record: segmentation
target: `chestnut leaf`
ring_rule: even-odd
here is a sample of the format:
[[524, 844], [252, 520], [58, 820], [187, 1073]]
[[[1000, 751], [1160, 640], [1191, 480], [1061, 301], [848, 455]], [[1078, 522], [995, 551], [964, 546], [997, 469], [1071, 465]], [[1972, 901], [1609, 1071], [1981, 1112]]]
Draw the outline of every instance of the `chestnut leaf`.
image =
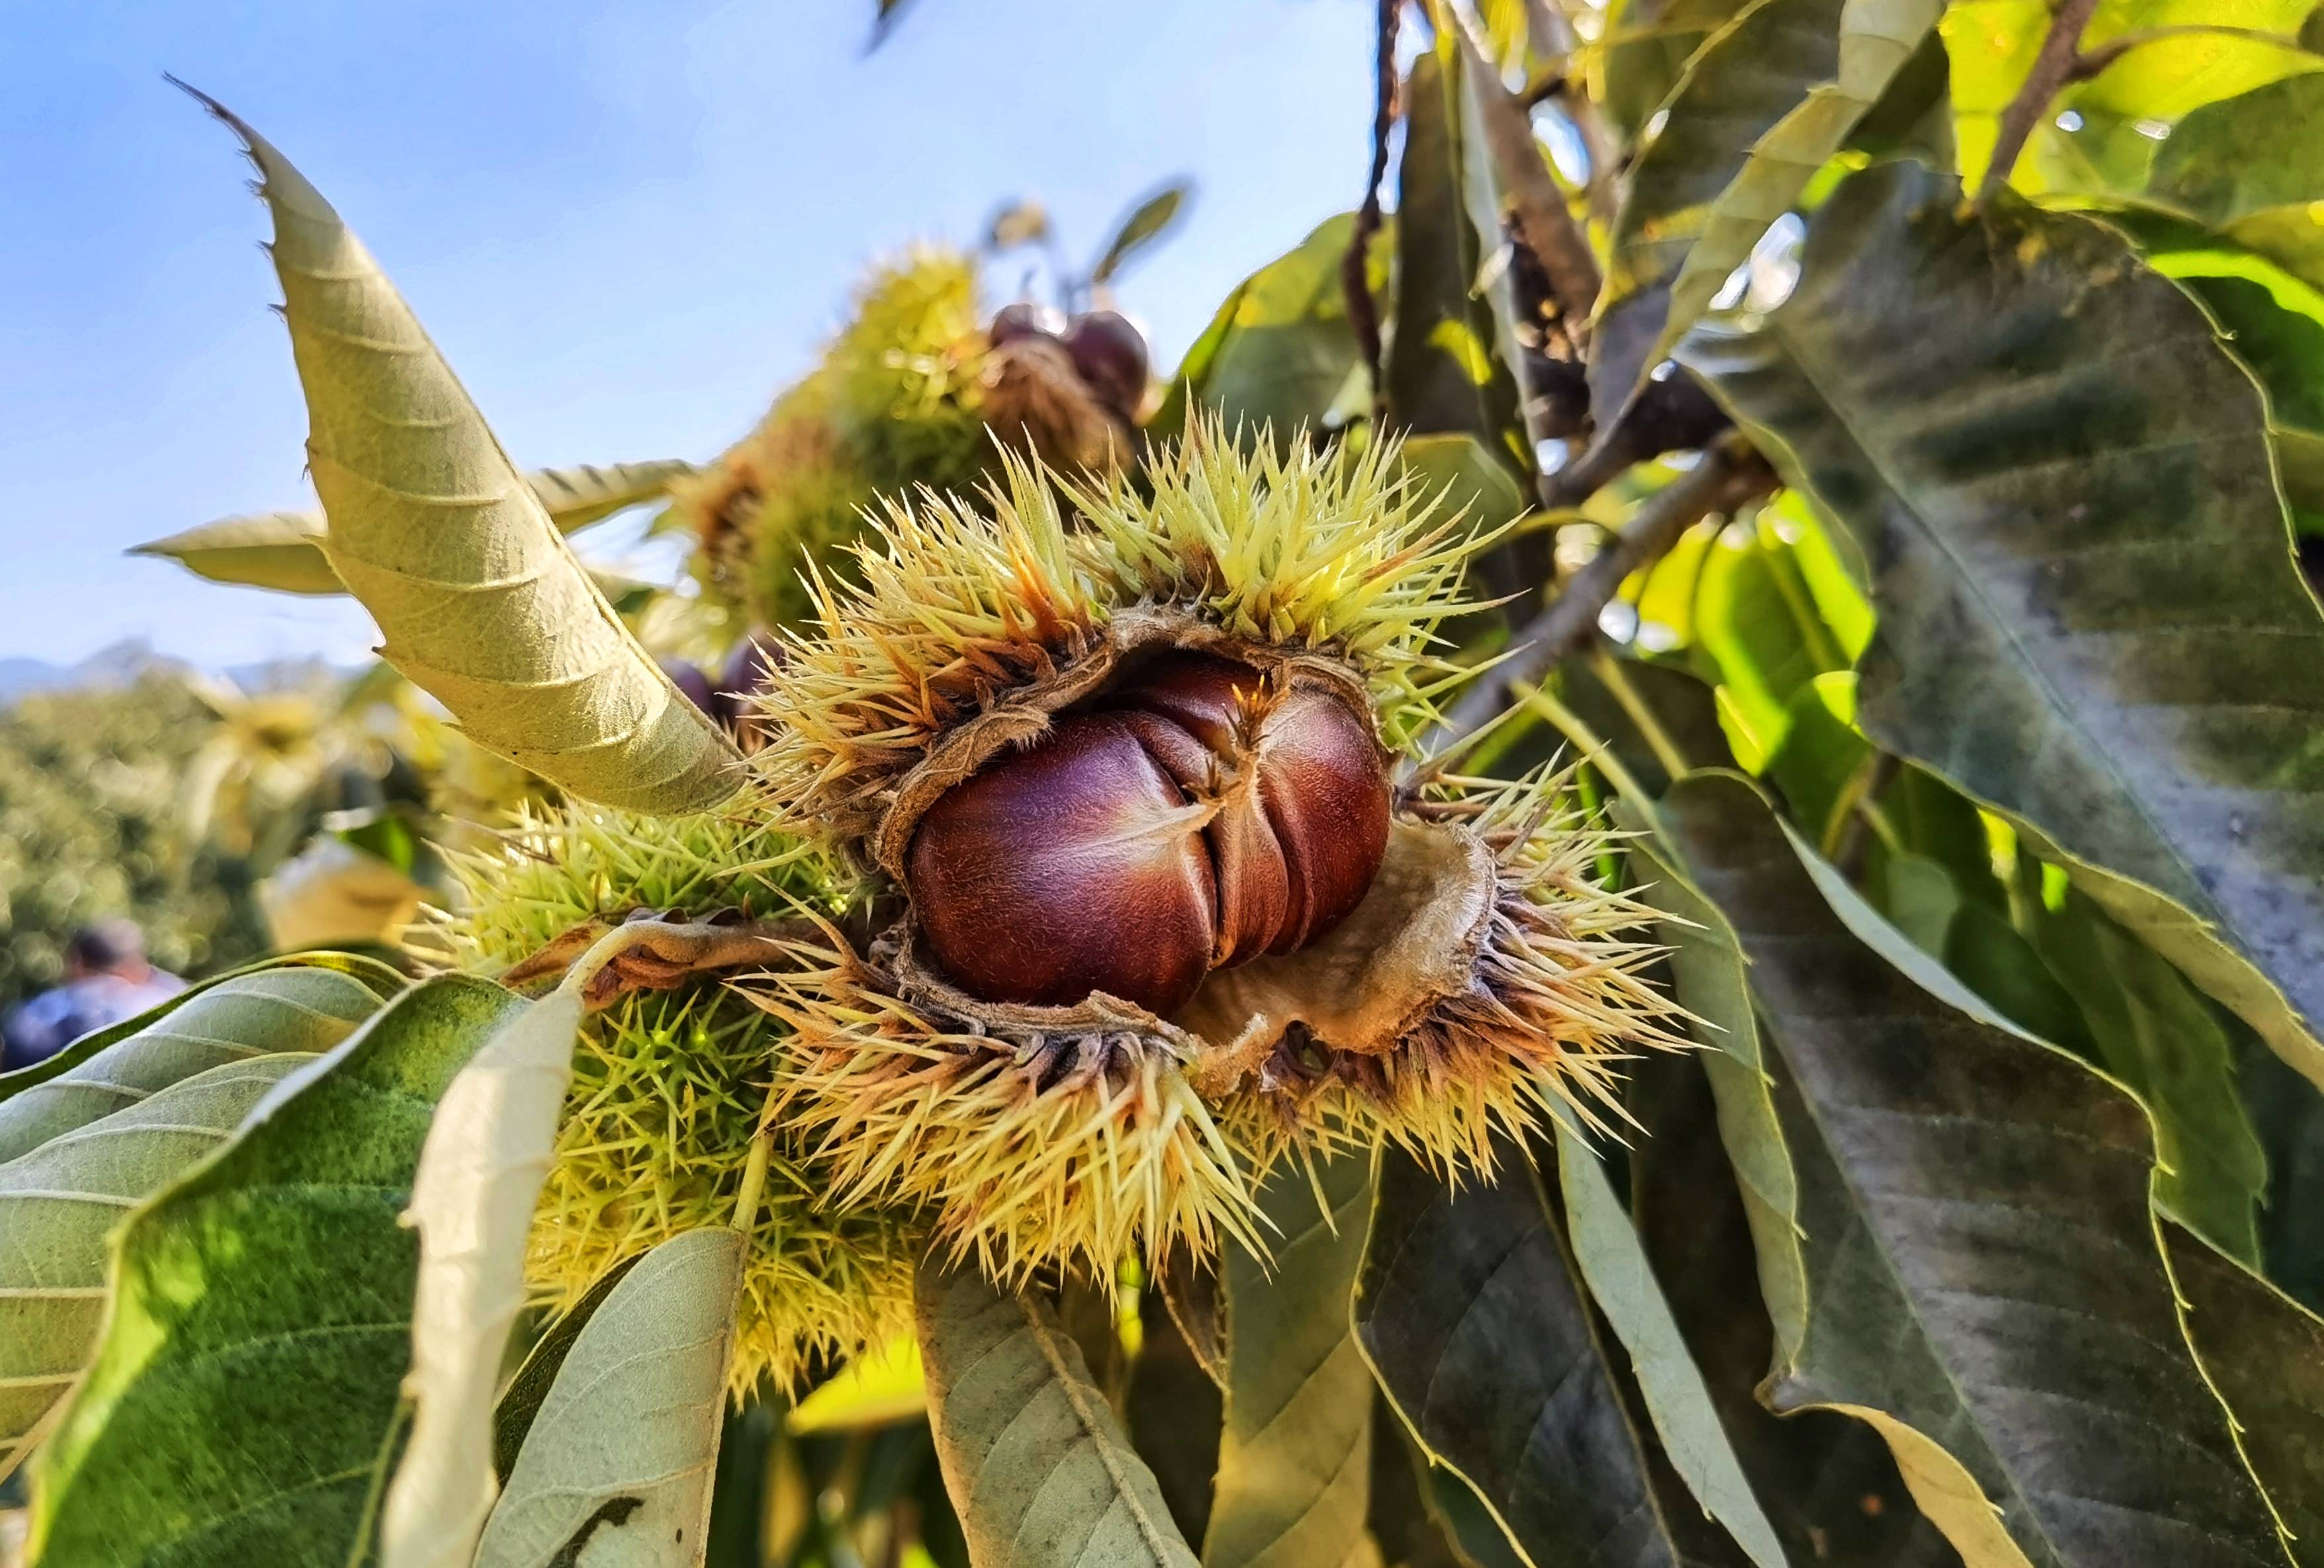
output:
[[1259, 1193], [1272, 1260], [1261, 1260], [1239, 1243], [1231, 1243], [1220, 1265], [1228, 1324], [1224, 1416], [1203, 1559], [1205, 1568], [1335, 1568], [1361, 1560], [1371, 1469], [1375, 1384], [1354, 1335], [1351, 1303], [1370, 1228], [1374, 1162], [1367, 1151], [1316, 1159], [1313, 1179], [1302, 1161], [1285, 1161]]
[[237, 134], [262, 174], [258, 190], [274, 219], [273, 259], [309, 415], [309, 464], [329, 522], [321, 546], [333, 570], [381, 623], [383, 658], [445, 704], [473, 740], [586, 798], [636, 810], [675, 814], [715, 807], [733, 792], [738, 755], [717, 724], [686, 699], [619, 619], [396, 291], [330, 205], [277, 151], [223, 106], [202, 101]]
[[525, 1246], [538, 1197], [552, 1158], [584, 1003], [578, 992], [558, 989], [514, 1017], [455, 1078], [437, 1111], [422, 1151], [405, 1221], [420, 1232], [421, 1257], [411, 1335], [412, 1372], [404, 1390], [414, 1406], [410, 1437], [384, 1503], [381, 1529], [382, 1568], [466, 1568], [490, 1507], [495, 1387], [510, 1332], [526, 1301]]
[[44, 1144], [32, 1153], [0, 1166], [0, 1232], [9, 1239], [0, 1256], [0, 1477], [5, 1477], [37, 1444], [44, 1420], [86, 1370], [97, 1346], [107, 1299], [108, 1237], [128, 1210], [224, 1144], [252, 1106], [288, 1072], [312, 1058], [300, 1053], [255, 1056], [215, 1066]]
[[2192, 300], [2142, 264], [2116, 233], [2077, 215], [2035, 212], [2005, 193], [1984, 217], [1963, 216], [1953, 180], [1912, 165], [1889, 163], [1846, 180], [1810, 224], [1797, 289], [1758, 326], [1703, 327], [1680, 351], [1789, 479], [1844, 525], [1870, 569], [1877, 630], [1859, 660], [1859, 722], [1872, 739], [2015, 820], [2022, 841], [2135, 934], [2250, 1022], [2289, 1063], [2324, 1084], [2324, 754], [2313, 742], [2324, 709], [2324, 617], [2294, 567], [2285, 509], [2273, 480], [2263, 398]]
[[1197, 1559], [1176, 1531], [1152, 1472], [1137, 1454], [1089, 1371], [1081, 1350], [1045, 1302], [997, 1290], [973, 1266], [952, 1270], [933, 1260], [922, 1266], [917, 1287], [920, 1333], [938, 1459], [975, 1568], [1196, 1568]]
[[193, 990], [123, 1025], [92, 1034], [33, 1068], [0, 1079], [0, 1161], [14, 1160], [52, 1139], [122, 1109], [191, 1075], [235, 1060], [281, 1052], [318, 1053], [333, 1048], [380, 1008], [381, 996], [371, 983], [328, 966], [279, 964], [226, 977]]
[[1663, 123], [1640, 150], [1615, 222], [1613, 247], [1591, 374], [1592, 413], [1604, 432], [1776, 220], [1794, 206], [1814, 174], [1834, 155], [1933, 31], [1945, 6], [1941, 0], [1762, 0], [1706, 42], [1657, 115]]
[[[340, 595], [347, 591], [322, 551], [327, 523], [320, 510], [293, 510], [225, 517], [132, 548], [128, 553], [173, 559], [191, 572], [211, 581], [308, 595]], [[532, 470], [522, 476], [558, 530], [569, 534], [624, 510], [667, 494], [672, 483], [696, 474], [695, 465], [678, 460]]]
[[570, 1346], [523, 1441], [476, 1550], [475, 1568], [540, 1568], [598, 1558], [683, 1565], [703, 1560], [746, 1242], [739, 1231], [711, 1226], [678, 1234], [646, 1253], [606, 1294]]
[[30, 1554], [60, 1563], [193, 1553], [202, 1561], [335, 1568], [360, 1558], [397, 1441], [419, 1261], [419, 1239], [400, 1222], [434, 1109], [451, 1079], [489, 1038], [528, 1004], [488, 981], [445, 975], [408, 990], [332, 1051], [292, 1071], [259, 1102], [237, 1140], [133, 1213], [118, 1240], [111, 1315], [89, 1374], [42, 1449]]
[[1731, 926], [1746, 959], [1785, 1146], [1796, 1173], [1804, 1296], [1770, 1296], [1777, 1357], [1765, 1396], [1778, 1414], [1831, 1408], [1869, 1422], [1886, 1440], [1919, 1508], [1971, 1563], [2108, 1565], [2135, 1559], [2252, 1566], [2274, 1560], [2273, 1526], [2181, 1332], [2150, 1206], [2155, 1148], [2149, 1118], [2130, 1094], [2062, 1052], [2019, 1033], [1820, 867], [1741, 778], [1699, 772], [1675, 785], [1658, 810], [1663, 841]]

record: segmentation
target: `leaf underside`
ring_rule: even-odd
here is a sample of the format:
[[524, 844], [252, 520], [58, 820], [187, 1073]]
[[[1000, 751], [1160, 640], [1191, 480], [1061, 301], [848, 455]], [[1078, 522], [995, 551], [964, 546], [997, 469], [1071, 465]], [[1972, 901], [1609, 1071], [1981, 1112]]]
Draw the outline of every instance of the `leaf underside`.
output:
[[337, 1045], [381, 1006], [377, 993], [352, 976], [328, 969], [286, 965], [240, 975], [199, 991], [84, 1054], [62, 1071], [0, 1102], [0, 1161], [14, 1159], [52, 1139], [118, 1111], [188, 1077], [227, 1063], [269, 1054], [324, 1052]]
[[88, 1365], [103, 1325], [110, 1234], [136, 1204], [222, 1146], [260, 1096], [308, 1056], [275, 1054], [227, 1063], [197, 1075], [0, 1166], [0, 1478], [12, 1471], [35, 1443], [43, 1422]]
[[1372, 1195], [1371, 1160], [1351, 1153], [1314, 1166], [1323, 1204], [1301, 1162], [1286, 1162], [1265, 1185], [1259, 1202], [1269, 1224], [1271, 1267], [1232, 1242], [1221, 1265], [1229, 1329], [1225, 1412], [1203, 1559], [1206, 1568], [1339, 1568], [1357, 1560], [1365, 1544], [1365, 1500], [1370, 1482], [1374, 1384], [1355, 1338], [1350, 1310], [1368, 1231]]
[[929, 1386], [930, 1411], [940, 1462], [975, 1568], [1196, 1568], [1197, 1559], [1175, 1529], [1157, 1481], [1131, 1446], [1087, 1370], [1080, 1349], [1046, 1305], [1027, 1296], [1001, 1295], [973, 1268], [951, 1271], [927, 1263], [918, 1285], [919, 1329]]
[[524, 1441], [477, 1548], [475, 1568], [559, 1568], [580, 1562], [675, 1568], [702, 1561], [745, 1246], [742, 1233], [722, 1227], [687, 1231], [654, 1248], [625, 1273], [589, 1318], [567, 1354]]
[[401, 297], [333, 208], [276, 150], [219, 105], [208, 106], [237, 134], [262, 174], [259, 189], [275, 221], [271, 254], [285, 294], [283, 312], [309, 405], [309, 465], [329, 521], [323, 547], [335, 572], [382, 626], [383, 658], [448, 707], [474, 740], [590, 800], [666, 814], [709, 808], [732, 794], [736, 752], [712, 720], [687, 700], [617, 617]]

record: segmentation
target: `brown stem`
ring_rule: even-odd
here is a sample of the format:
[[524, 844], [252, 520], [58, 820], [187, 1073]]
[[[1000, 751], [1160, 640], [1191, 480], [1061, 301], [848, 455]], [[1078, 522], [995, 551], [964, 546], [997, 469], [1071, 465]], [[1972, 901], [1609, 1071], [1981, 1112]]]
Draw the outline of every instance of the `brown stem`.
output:
[[1980, 209], [2006, 182], [2030, 135], [2060, 91], [2073, 79], [2079, 59], [2080, 38], [2096, 8], [2098, 0], [2054, 0], [2049, 29], [2025, 80], [2001, 116], [1996, 146], [1975, 200]]
[[1375, 66], [1375, 112], [1371, 130], [1370, 178], [1340, 269], [1351, 326], [1371, 377], [1375, 399], [1379, 396], [1383, 373], [1382, 340], [1378, 309], [1370, 289], [1369, 259], [1370, 245], [1382, 223], [1381, 188], [1386, 178], [1390, 134], [1396, 116], [1397, 78], [1394, 54], [1403, 0], [1379, 0]]
[[1463, 18], [1461, 40], [1470, 84], [1479, 105], [1490, 152], [1509, 203], [1517, 235], [1537, 259], [1548, 279], [1565, 336], [1578, 344], [1583, 337], [1602, 281], [1597, 262], [1542, 153], [1521, 101], [1506, 88]]
[[1536, 686], [1562, 658], [1596, 635], [1600, 614], [1628, 576], [1665, 556], [1690, 527], [1708, 516], [1728, 512], [1774, 488], [1774, 473], [1738, 438], [1730, 436], [1706, 451], [1695, 467], [1643, 502], [1630, 521], [1513, 640], [1513, 651], [1464, 693], [1419, 749], [1440, 759], [1496, 719], [1520, 688]]

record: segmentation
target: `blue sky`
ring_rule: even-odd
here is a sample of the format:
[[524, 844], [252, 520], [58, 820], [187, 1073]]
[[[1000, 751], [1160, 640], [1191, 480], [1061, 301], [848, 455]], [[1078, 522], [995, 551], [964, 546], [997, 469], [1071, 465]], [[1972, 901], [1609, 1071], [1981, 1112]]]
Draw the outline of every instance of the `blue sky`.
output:
[[1076, 253], [1094, 249], [1130, 199], [1177, 171], [1201, 182], [1190, 216], [1120, 291], [1172, 361], [1237, 280], [1360, 194], [1370, 109], [1365, 0], [918, 0], [884, 49], [864, 57], [872, 0], [752, 0], [730, 5], [322, 0], [302, 5], [0, 1], [0, 463], [8, 497], [0, 531], [0, 652], [73, 660], [125, 636], [210, 665], [316, 653], [346, 660], [370, 645], [370, 625], [353, 606], [212, 586], [124, 548], [221, 514], [309, 503], [300, 469], [305, 418], [260, 240], [266, 225], [227, 134], [160, 78], [167, 69], [220, 97], [273, 141], [330, 198], [397, 281], [520, 463], [541, 465], [712, 454], [747, 426], [834, 327], [864, 260], [916, 237], [973, 241], [1002, 198], [1038, 197]]

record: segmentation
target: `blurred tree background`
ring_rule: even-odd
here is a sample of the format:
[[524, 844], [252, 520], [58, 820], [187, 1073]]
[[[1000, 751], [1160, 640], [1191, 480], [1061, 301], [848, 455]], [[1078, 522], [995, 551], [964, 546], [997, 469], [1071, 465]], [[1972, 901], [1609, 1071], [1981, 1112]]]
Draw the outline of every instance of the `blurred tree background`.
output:
[[141, 924], [154, 962], [180, 973], [198, 974], [245, 960], [268, 946], [250, 855], [192, 840], [186, 828], [182, 780], [190, 762], [211, 737], [215, 716], [185, 682], [151, 673], [124, 688], [42, 692], [0, 708], [0, 1011], [62, 978], [64, 945], [75, 927], [98, 916], [125, 913]]

